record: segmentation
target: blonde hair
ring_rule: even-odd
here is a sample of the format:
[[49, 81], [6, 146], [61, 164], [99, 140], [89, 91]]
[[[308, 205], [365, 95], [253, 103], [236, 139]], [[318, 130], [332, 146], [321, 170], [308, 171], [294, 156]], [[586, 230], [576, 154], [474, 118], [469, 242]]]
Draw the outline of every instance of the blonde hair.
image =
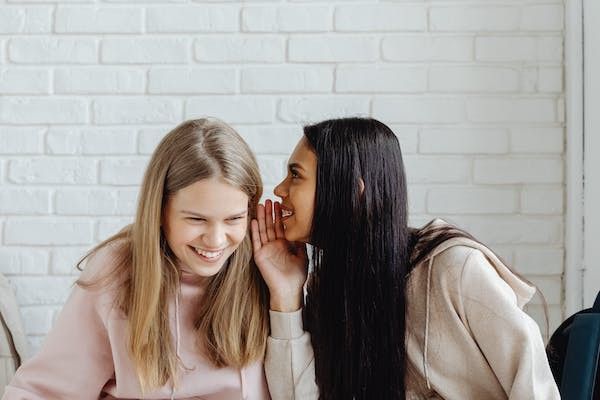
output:
[[[178, 292], [179, 274], [174, 255], [168, 246], [161, 228], [161, 222], [166, 201], [179, 190], [202, 179], [219, 177], [248, 195], [249, 218], [254, 217], [259, 199], [262, 194], [262, 184], [256, 160], [246, 143], [230, 126], [216, 119], [207, 118], [187, 121], [179, 125], [165, 136], [154, 152], [147, 168], [140, 191], [137, 211], [134, 223], [92, 249], [83, 260], [110, 243], [120, 243], [116, 268], [106, 279], [121, 282], [116, 303], [127, 316], [129, 325], [128, 338], [129, 349], [136, 368], [142, 390], [159, 387], [170, 381], [176, 384], [178, 359], [171, 338], [168, 314], [168, 302]], [[250, 236], [248, 232], [246, 237], [230, 258], [226, 267], [209, 280], [196, 320], [198, 338], [208, 359], [217, 367], [229, 366], [239, 368], [262, 357], [265, 350], [268, 331], [268, 303], [266, 286], [253, 262]], [[97, 284], [79, 280], [78, 284], [84, 287]]]

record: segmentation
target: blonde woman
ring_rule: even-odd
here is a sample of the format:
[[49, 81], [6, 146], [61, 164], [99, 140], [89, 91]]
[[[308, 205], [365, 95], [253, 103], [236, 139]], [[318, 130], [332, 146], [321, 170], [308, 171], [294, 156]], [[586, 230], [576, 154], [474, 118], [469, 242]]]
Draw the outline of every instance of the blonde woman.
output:
[[248, 232], [248, 222], [253, 216], [263, 188], [255, 159], [247, 145], [232, 128], [215, 119], [201, 119], [184, 122], [166, 135], [155, 151], [148, 165], [140, 193], [135, 221], [120, 232], [92, 249], [85, 258], [85, 269], [40, 352], [20, 368], [5, 392], [3, 399], [180, 399], [201, 398], [205, 400], [241, 399], [269, 399], [262, 363], [268, 332], [267, 291], [252, 261], [252, 247]]

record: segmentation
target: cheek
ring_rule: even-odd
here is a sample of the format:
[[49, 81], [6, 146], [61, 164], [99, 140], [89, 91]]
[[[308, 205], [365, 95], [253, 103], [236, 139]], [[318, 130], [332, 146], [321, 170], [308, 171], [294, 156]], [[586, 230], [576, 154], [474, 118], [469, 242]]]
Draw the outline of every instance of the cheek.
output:
[[232, 244], [239, 245], [244, 239], [248, 233], [247, 228], [247, 224], [243, 223], [245, 224], [241, 224], [238, 226], [234, 226], [229, 230], [229, 234], [228, 235]]
[[198, 237], [201, 233], [201, 227], [185, 223], [176, 223], [171, 225], [170, 225], [168, 230], [165, 234], [168, 243], [179, 245], [188, 243]]

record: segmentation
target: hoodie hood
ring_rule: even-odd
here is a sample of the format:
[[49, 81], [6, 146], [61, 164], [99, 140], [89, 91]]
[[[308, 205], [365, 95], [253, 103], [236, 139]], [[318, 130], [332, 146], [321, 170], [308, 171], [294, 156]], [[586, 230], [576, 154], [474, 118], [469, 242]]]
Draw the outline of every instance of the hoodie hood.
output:
[[[482, 244], [471, 239], [458, 237], [450, 239], [442, 243], [434, 249], [422, 263], [427, 263], [426, 305], [423, 352], [423, 367], [427, 388], [431, 391], [431, 386], [429, 376], [428, 351], [429, 335], [430, 309], [431, 289], [431, 277], [434, 260], [441, 253], [455, 246], [469, 247], [481, 251], [489, 261], [499, 275], [508, 285], [513, 291], [516, 297], [518, 307], [522, 309], [532, 298], [535, 294], [536, 288], [522, 279], [513, 272], [488, 248]], [[434, 224], [445, 224], [445, 222], [438, 219]]]

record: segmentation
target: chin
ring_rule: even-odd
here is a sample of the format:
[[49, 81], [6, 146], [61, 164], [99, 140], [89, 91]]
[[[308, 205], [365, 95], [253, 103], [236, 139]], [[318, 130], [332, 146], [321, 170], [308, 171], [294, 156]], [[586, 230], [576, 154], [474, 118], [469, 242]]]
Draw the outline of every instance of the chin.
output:
[[214, 266], [210, 267], [211, 266], [197, 266], [193, 269], [193, 273], [199, 276], [208, 278], [216, 275], [226, 266], [222, 265], [218, 267]]
[[296, 242], [309, 243], [309, 241], [306, 235], [300, 235], [292, 231], [291, 232], [285, 231], [284, 233], [285, 239], [289, 242]]

